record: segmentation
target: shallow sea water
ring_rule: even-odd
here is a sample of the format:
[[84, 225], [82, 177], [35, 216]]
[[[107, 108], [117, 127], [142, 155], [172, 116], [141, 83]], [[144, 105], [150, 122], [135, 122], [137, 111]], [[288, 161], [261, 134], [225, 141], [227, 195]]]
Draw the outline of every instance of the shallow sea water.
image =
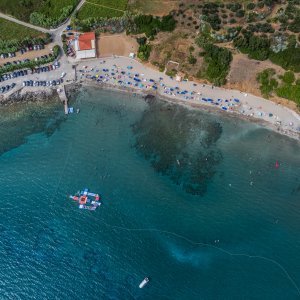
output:
[[[156, 101], [146, 102], [138, 97], [90, 88], [81, 92], [73, 104], [75, 108], [79, 107], [81, 112], [65, 118], [55, 102], [43, 106], [35, 104], [20, 106], [17, 112], [0, 109], [0, 192], [2, 196], [0, 212], [0, 299], [300, 299], [300, 238], [299, 240], [300, 218], [300, 143], [254, 124]], [[86, 187], [102, 195], [103, 205], [94, 212], [81, 210], [66, 196]], [[150, 282], [143, 290], [137, 287], [145, 276], [150, 276]], [[277, 159], [281, 167], [274, 168]]]

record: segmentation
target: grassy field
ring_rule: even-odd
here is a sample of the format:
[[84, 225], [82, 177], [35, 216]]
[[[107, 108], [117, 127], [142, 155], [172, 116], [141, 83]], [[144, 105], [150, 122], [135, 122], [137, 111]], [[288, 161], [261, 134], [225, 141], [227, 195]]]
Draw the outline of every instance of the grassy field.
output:
[[109, 0], [88, 0], [83, 6], [78, 13], [77, 17], [82, 20], [91, 17], [106, 17], [110, 18], [115, 17], [119, 17], [123, 15], [127, 7], [127, 0], [117, 0], [113, 1]]
[[141, 12], [144, 14], [150, 14], [160, 16], [167, 15], [170, 11], [179, 9], [180, 2], [181, 3], [185, 3], [187, 6], [191, 4], [191, 5], [195, 5], [202, 4], [206, 2], [216, 2], [220, 3], [231, 2], [237, 2], [241, 3], [250, 2], [249, 0], [230, 0], [226, 1], [220, 0], [217, 1], [213, 0], [207, 0], [203, 1], [195, 0], [129, 0], [128, 4], [128, 8], [130, 11], [137, 12], [135, 11]]
[[144, 13], [142, 14], [149, 14], [161, 16], [163, 15], [167, 15], [170, 11], [174, 9], [178, 9], [180, 1], [181, 0], [153, 0], [149, 1], [143, 0], [129, 0], [128, 9], [134, 12], [137, 11]]
[[55, 18], [61, 15], [61, 9], [68, 6], [72, 5], [76, 5], [80, 0], [50, 0], [46, 1], [36, 0], [0, 0], [0, 11], [3, 13], [14, 16], [18, 19], [29, 22], [31, 12], [38, 12], [44, 14], [46, 17]]
[[37, 37], [44, 37], [44, 33], [28, 28], [7, 20], [0, 18], [0, 22], [1, 34], [0, 39], [5, 40], [23, 39], [26, 37], [30, 37], [34, 38]]
[[125, 11], [127, 7], [128, 0], [113, 0], [115, 1], [109, 0], [87, 0], [87, 2], [94, 3], [100, 5], [101, 5], [112, 8]]

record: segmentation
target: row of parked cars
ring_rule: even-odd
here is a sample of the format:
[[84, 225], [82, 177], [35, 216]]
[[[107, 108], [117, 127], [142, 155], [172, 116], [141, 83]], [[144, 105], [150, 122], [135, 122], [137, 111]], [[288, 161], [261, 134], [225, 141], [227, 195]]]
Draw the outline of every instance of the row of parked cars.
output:
[[20, 54], [23, 54], [27, 52], [27, 51], [38, 50], [44, 49], [46, 47], [42, 44], [38, 45], [35, 45], [27, 47], [25, 47], [21, 49], [20, 50]]
[[69, 42], [67, 45], [68, 49], [67, 47], [67, 56], [74, 57], [75, 57], [76, 54], [74, 49], [73, 48], [71, 43]]
[[25, 60], [18, 60], [10, 62], [8, 62], [4, 63], [4, 66], [12, 65], [16, 65], [20, 64], [24, 62], [28, 62], [31, 60], [27, 59], [23, 59]]
[[[19, 50], [20, 54], [23, 54], [27, 52], [27, 51], [38, 50], [44, 49], [46, 47], [42, 44], [38, 44], [40, 45], [34, 45], [26, 47], [23, 48]], [[14, 52], [10, 52], [8, 53], [2, 53], [0, 56], [0, 58], [4, 59], [7, 58], [16, 57], [16, 53]]]
[[43, 55], [39, 57], [35, 57], [35, 61], [37, 61], [41, 59], [47, 59], [52, 57], [53, 55], [54, 54], [50, 53], [47, 55]]
[[[0, 82], [5, 81], [10, 79], [28, 75], [28, 72], [29, 74], [30, 70], [18, 70], [20, 71], [16, 71], [9, 73], [5, 74], [1, 76], [0, 77]], [[59, 68], [60, 65], [58, 61], [56, 61], [52, 64], [47, 66], [37, 67], [33, 69], [31, 69], [31, 74], [43, 72], [48, 72], [55, 69]]]
[[56, 80], [42, 81], [32, 81], [34, 80], [25, 81], [23, 82], [23, 86], [35, 86], [33, 87], [40, 86], [55, 86], [61, 84], [63, 81], [63, 79], [61, 78]]
[[44, 72], [48, 72], [55, 69], [59, 68], [59, 63], [57, 64], [52, 64], [47, 66], [39, 67], [35, 68], [31, 70], [31, 74]]
[[2, 53], [0, 56], [0, 58], [4, 59], [7, 58], [15, 57], [17, 55], [13, 52], [9, 53]]
[[[6, 66], [15, 64], [16, 65], [20, 64], [24, 62], [28, 62], [31, 60], [27, 59], [22, 59], [24, 60], [16, 60], [11, 62], [7, 62], [3, 65]], [[36, 56], [35, 61], [37, 61], [41, 59], [45, 59], [49, 58], [53, 56], [54, 55], [50, 53], [47, 55], [43, 55], [39, 57], [37, 57]]]
[[5, 81], [10, 79], [15, 78], [22, 76], [26, 76], [28, 73], [28, 71], [26, 70], [20, 70], [22, 71], [17, 71], [0, 76], [0, 82]]
[[5, 93], [13, 89], [16, 85], [17, 84], [13, 83], [12, 84], [0, 87], [0, 93]]

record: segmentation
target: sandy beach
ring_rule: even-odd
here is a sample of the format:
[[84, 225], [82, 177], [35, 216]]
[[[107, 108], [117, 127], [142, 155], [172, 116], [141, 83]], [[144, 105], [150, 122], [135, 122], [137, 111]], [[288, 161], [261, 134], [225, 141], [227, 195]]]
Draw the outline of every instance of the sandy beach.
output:
[[[35, 93], [38, 95], [48, 90], [63, 90], [64, 85], [74, 84], [78, 83], [85, 84], [92, 84], [103, 88], [116, 89], [132, 93], [140, 93], [144, 95], [152, 94], [166, 100], [196, 108], [204, 109], [210, 111], [218, 112], [229, 116], [242, 118], [254, 122], [258, 122], [267, 127], [280, 133], [294, 138], [300, 141], [300, 118], [299, 114], [288, 108], [271, 101], [246, 93], [231, 89], [226, 89], [205, 84], [201, 84], [189, 81], [181, 81], [179, 82], [163, 73], [148, 67], [136, 60], [126, 57], [120, 56], [106, 57], [81, 61], [72, 61], [76, 64], [76, 68], [72, 68], [72, 64], [67, 64], [67, 68], [56, 70], [47, 74], [46, 80], [58, 79], [63, 69], [66, 73], [63, 84], [55, 87], [22, 87], [22, 77], [17, 82], [17, 90], [1, 98], [0, 102], [13, 102], [16, 94], [20, 97], [30, 93]], [[29, 75], [27, 79], [37, 80], [36, 75]]]
[[185, 81], [177, 82], [175, 79], [153, 69], [148, 68], [136, 60], [125, 57], [109, 57], [98, 60], [92, 60], [80, 62], [77, 67], [77, 80], [82, 83], [89, 84], [93, 82], [97, 85], [108, 88], [116, 88], [133, 92], [140, 92], [144, 94], [151, 94], [159, 96], [169, 101], [175, 102], [194, 107], [201, 107], [207, 110], [219, 111], [225, 114], [241, 117], [254, 122], [259, 122], [273, 130], [300, 140], [300, 116], [295, 112], [283, 106], [262, 98], [235, 90], [230, 90], [209, 85], [197, 84], [195, 82]]

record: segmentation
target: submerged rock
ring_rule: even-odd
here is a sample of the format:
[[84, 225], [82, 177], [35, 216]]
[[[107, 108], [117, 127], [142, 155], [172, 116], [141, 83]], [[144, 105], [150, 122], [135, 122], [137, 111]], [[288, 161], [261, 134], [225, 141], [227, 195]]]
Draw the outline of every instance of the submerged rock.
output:
[[135, 148], [151, 165], [157, 172], [170, 178], [175, 184], [179, 185], [188, 193], [196, 195], [204, 195], [210, 182], [214, 176], [218, 165], [222, 159], [222, 155], [216, 144], [222, 133], [222, 128], [219, 122], [212, 119], [209, 115], [177, 105], [157, 101], [149, 103], [149, 107], [144, 113], [141, 119], [133, 125], [133, 131], [136, 137]]

